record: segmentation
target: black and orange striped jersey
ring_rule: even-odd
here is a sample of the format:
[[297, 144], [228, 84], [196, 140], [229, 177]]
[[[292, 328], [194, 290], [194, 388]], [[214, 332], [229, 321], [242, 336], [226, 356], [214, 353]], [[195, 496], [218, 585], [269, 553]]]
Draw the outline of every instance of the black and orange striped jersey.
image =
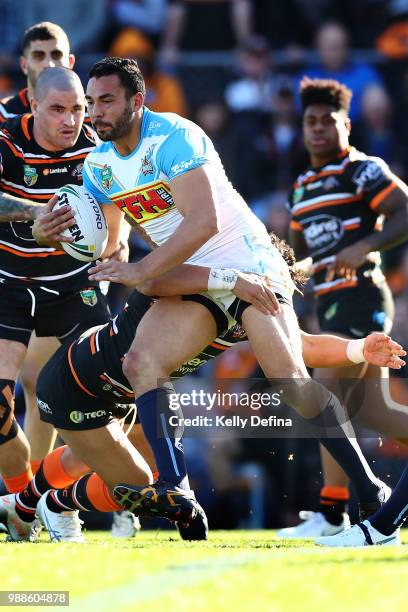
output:
[[5, 122], [19, 115], [30, 112], [30, 105], [28, 97], [28, 88], [26, 87], [21, 89], [17, 94], [11, 97], [5, 98], [0, 101], [0, 123]]
[[[40, 147], [33, 137], [33, 115], [25, 114], [0, 125], [0, 190], [8, 194], [29, 199], [38, 202], [46, 203], [58, 188], [68, 183], [82, 183], [82, 168], [85, 157], [95, 146], [94, 136], [90, 128], [83, 126], [76, 144], [72, 147], [57, 153], [48, 151]], [[38, 246], [32, 235], [30, 222], [13, 222], [0, 224], [0, 276], [6, 284], [18, 285], [29, 282], [38, 285], [51, 280], [64, 288], [66, 283], [72, 288], [76, 288], [76, 279], [82, 286], [88, 265], [74, 259], [63, 252], [52, 248]]]
[[[28, 89], [26, 86], [13, 96], [0, 100], [0, 123], [2, 123], [10, 120], [17, 116], [31, 112], [30, 103], [28, 97]], [[84, 122], [84, 123], [89, 125], [91, 124], [89, 116], [86, 112]]]
[[[140, 321], [149, 308], [152, 300], [148, 297], [134, 291], [120, 314], [105, 325], [95, 327], [88, 330], [69, 346], [60, 347], [59, 353], [66, 351], [69, 365], [72, 374], [79, 387], [87, 394], [93, 397], [113, 398], [127, 403], [135, 398], [130, 384], [122, 370], [122, 362], [132, 343]], [[222, 338], [217, 338], [194, 358], [180, 367], [177, 371], [172, 374], [172, 378], [177, 379], [194, 372], [200, 367], [226, 350], [237, 342], [247, 339], [241, 327], [237, 326], [230, 329]], [[52, 369], [53, 365], [51, 360], [45, 369]], [[60, 357], [55, 357], [57, 362]]]
[[368, 156], [352, 147], [321, 168], [311, 168], [298, 177], [289, 195], [288, 206], [291, 216], [291, 230], [302, 232], [310, 255], [313, 260], [312, 271], [313, 275], [315, 295], [319, 297], [337, 291], [352, 287], [382, 282], [384, 278], [379, 267], [381, 261], [379, 253], [369, 255], [371, 259], [358, 269], [356, 276], [350, 280], [338, 278], [330, 282], [325, 282], [327, 264], [331, 263], [338, 252], [382, 228], [382, 216], [377, 212], [377, 208], [384, 199], [397, 185], [398, 180], [383, 160]]

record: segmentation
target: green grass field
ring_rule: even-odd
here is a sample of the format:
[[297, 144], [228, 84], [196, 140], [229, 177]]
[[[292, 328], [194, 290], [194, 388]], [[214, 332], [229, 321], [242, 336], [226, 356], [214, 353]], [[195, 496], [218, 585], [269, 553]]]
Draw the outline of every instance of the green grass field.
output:
[[[87, 545], [51, 544], [44, 539], [37, 544], [0, 542], [1, 590], [70, 590], [70, 611], [134, 610], [141, 605], [158, 611], [171, 609], [201, 611], [217, 610], [292, 611], [324, 610], [348, 612], [356, 610], [395, 612], [407, 610], [407, 594], [408, 546], [359, 549], [319, 549], [309, 543], [283, 544], [275, 539], [272, 531], [255, 531], [213, 532], [208, 543], [188, 543], [180, 541], [176, 532], [145, 532], [130, 540], [114, 540], [105, 532], [87, 532]], [[408, 531], [403, 539], [408, 543]]]

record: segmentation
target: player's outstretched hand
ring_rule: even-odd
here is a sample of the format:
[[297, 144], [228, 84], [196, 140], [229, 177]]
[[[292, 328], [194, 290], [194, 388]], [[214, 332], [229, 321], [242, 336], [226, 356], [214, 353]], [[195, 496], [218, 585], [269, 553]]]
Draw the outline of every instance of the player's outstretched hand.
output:
[[370, 364], [382, 367], [388, 367], [394, 369], [399, 369], [405, 365], [405, 361], [400, 358], [403, 357], [408, 353], [397, 343], [384, 333], [376, 332], [367, 336], [365, 340], [363, 353], [365, 358]]
[[53, 211], [53, 208], [57, 201], [57, 196], [53, 196], [44, 206], [38, 207], [38, 211], [32, 228], [32, 233], [34, 238], [39, 245], [49, 246], [60, 249], [60, 243], [65, 242], [69, 243], [73, 242], [73, 238], [63, 235], [62, 232], [71, 226], [75, 225], [75, 217], [70, 206], [64, 206]]
[[274, 293], [268, 285], [266, 281], [261, 277], [254, 274], [250, 274], [239, 272], [237, 281], [233, 293], [239, 298], [251, 304], [264, 314], [269, 315], [277, 315], [280, 311], [280, 305]]
[[95, 266], [90, 268], [88, 272], [89, 279], [93, 281], [109, 281], [122, 284], [133, 288], [140, 284], [143, 280], [138, 273], [138, 264], [134, 263], [125, 263], [112, 259], [101, 262], [97, 262]]

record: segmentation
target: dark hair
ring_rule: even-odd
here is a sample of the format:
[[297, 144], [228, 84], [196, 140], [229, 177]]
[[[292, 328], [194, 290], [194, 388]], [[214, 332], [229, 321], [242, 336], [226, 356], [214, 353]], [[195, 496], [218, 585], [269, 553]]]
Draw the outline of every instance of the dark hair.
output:
[[271, 241], [272, 245], [277, 249], [282, 256], [289, 268], [290, 275], [294, 283], [299, 287], [305, 284], [307, 280], [307, 276], [300, 270], [295, 267], [296, 262], [296, 258], [293, 249], [282, 239], [272, 232], [269, 234]]
[[22, 53], [25, 54], [30, 46], [31, 42], [39, 40], [43, 41], [52, 40], [56, 40], [63, 37], [67, 42], [68, 48], [70, 47], [68, 37], [64, 30], [58, 25], [51, 22], [42, 22], [32, 26], [25, 31], [22, 43]]
[[127, 97], [129, 98], [137, 93], [141, 93], [145, 96], [145, 85], [143, 76], [136, 60], [128, 58], [112, 57], [107, 57], [93, 65], [89, 73], [89, 78], [100, 78], [104, 76], [117, 75], [126, 92]]
[[304, 77], [300, 84], [300, 93], [303, 112], [311, 104], [316, 104], [332, 106], [338, 111], [344, 111], [348, 116], [352, 95], [352, 91], [345, 85], [335, 80], [323, 79], [311, 79]]

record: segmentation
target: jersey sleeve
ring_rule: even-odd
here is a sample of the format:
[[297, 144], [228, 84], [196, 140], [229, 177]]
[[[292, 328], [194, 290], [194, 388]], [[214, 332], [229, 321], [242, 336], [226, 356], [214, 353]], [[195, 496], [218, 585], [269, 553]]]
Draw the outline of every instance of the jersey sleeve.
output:
[[167, 139], [161, 148], [159, 160], [160, 166], [165, 175], [171, 180], [179, 176], [188, 171], [203, 165], [210, 161], [210, 147], [212, 147], [211, 141], [202, 133], [189, 129], [179, 129]]
[[112, 202], [100, 187], [95, 178], [92, 171], [93, 170], [89, 167], [89, 163], [86, 158], [83, 168], [82, 173], [83, 183], [84, 189], [92, 195], [96, 200], [100, 204], [112, 204]]
[[374, 211], [390, 192], [397, 187], [397, 178], [392, 172], [386, 162], [379, 158], [370, 158], [359, 164], [355, 170], [352, 177], [352, 181], [356, 187], [356, 194], [363, 194], [363, 198]]

